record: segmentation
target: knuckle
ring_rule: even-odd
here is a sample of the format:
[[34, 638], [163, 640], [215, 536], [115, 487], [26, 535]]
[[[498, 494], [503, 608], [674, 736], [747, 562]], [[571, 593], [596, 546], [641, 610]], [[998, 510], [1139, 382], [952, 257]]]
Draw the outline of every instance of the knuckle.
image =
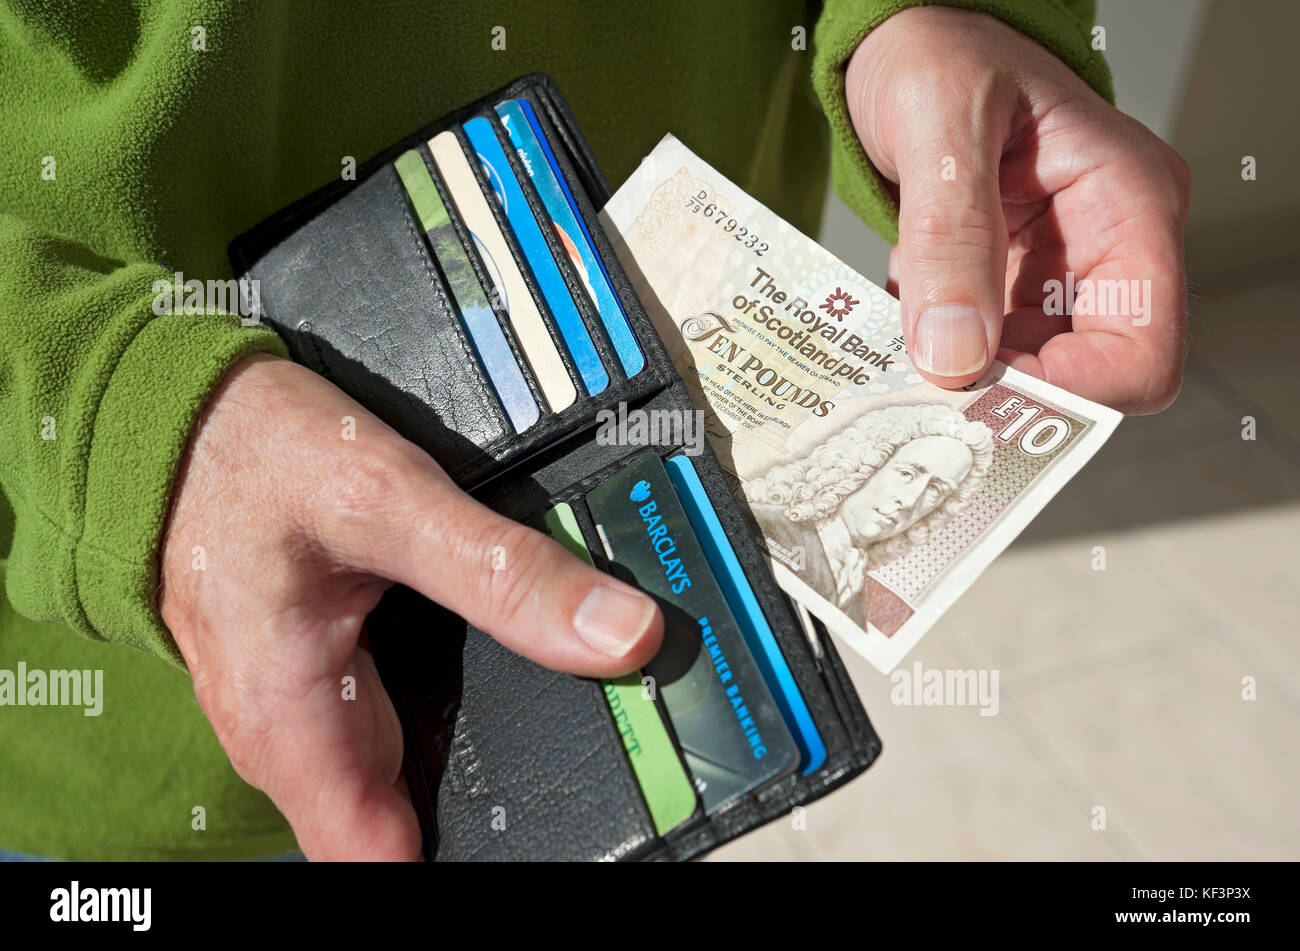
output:
[[967, 204], [956, 204], [948, 202], [927, 202], [916, 208], [911, 209], [900, 226], [900, 243], [911, 245], [915, 252], [926, 259], [943, 262], [968, 258], [972, 249], [984, 252], [997, 247], [1005, 240], [1004, 227], [999, 215], [991, 211]]
[[1150, 414], [1161, 412], [1174, 403], [1182, 388], [1184, 372], [1182, 362], [1177, 362], [1168, 368], [1153, 375], [1148, 383], [1142, 398], [1137, 408], [1139, 413]]
[[[1008, 108], [1015, 98], [1015, 78], [994, 63], [972, 58], [950, 48], [929, 54], [912, 54], [903, 58], [901, 67], [891, 79], [886, 101], [897, 116], [910, 120], [907, 124], [914, 134], [968, 139], [974, 142], [982, 141], [982, 132], [993, 127], [1008, 114]], [[936, 72], [935, 67], [936, 55], [944, 65]]]
[[342, 532], [374, 530], [377, 517], [401, 510], [407, 501], [411, 487], [410, 470], [401, 452], [385, 446], [347, 453], [329, 474], [324, 490], [313, 495], [313, 504], [327, 506], [330, 524]]
[[899, 116], [927, 115], [935, 104], [938, 88], [933, 77], [918, 69], [905, 67], [888, 87], [887, 100], [889, 107]]
[[350, 460], [335, 488], [337, 500], [344, 505], [361, 510], [367, 510], [379, 506], [400, 495], [403, 481], [399, 461], [386, 451], [360, 453]]
[[953, 98], [960, 100], [962, 96], [967, 97], [969, 104], [969, 120], [973, 125], [972, 132], [977, 133], [993, 126], [1008, 113], [1008, 104], [1014, 100], [1014, 82], [999, 69], [986, 65], [964, 77], [960, 85], [953, 88]]
[[542, 580], [549, 551], [549, 541], [539, 533], [524, 526], [494, 517], [483, 521], [479, 526], [456, 533], [451, 542], [451, 557], [468, 578], [468, 590], [475, 592], [482, 608], [499, 623], [508, 625], [520, 619], [528, 602]]

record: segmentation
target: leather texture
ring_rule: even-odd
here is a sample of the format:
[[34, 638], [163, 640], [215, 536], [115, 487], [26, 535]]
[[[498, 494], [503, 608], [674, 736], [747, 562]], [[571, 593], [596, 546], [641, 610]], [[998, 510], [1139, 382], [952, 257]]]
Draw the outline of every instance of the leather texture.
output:
[[[596, 413], [604, 408], [695, 409], [595, 215], [611, 193], [565, 102], [548, 76], [528, 75], [407, 137], [360, 167], [356, 183], [333, 183], [271, 217], [231, 245], [236, 273], [259, 280], [262, 316], [286, 338], [296, 359], [314, 368], [433, 455], [461, 485], [498, 512], [528, 522], [559, 501], [570, 502], [598, 566], [605, 560], [583, 497], [642, 446], [602, 446], [595, 438]], [[663, 838], [657, 837], [599, 683], [546, 670], [512, 653], [453, 614], [402, 587], [391, 589], [366, 622], [377, 665], [402, 721], [406, 741], [405, 772], [424, 834], [426, 855], [439, 860], [690, 859], [828, 792], [868, 768], [882, 748], [826, 631], [818, 624], [822, 657], [816, 660], [789, 601], [776, 584], [715, 457], [707, 446], [692, 460], [779, 643], [827, 748], [826, 765], [811, 776], [794, 775], [740, 797], [710, 816], [697, 815]], [[622, 375], [598, 316], [589, 305], [580, 310], [612, 379], [609, 387], [515, 435], [476, 362], [391, 165], [396, 155], [475, 115], [488, 115], [497, 101], [525, 97], [534, 105], [646, 357], [646, 368], [630, 380]], [[535, 299], [545, 302], [504, 219], [498, 216]], [[682, 446], [654, 446], [665, 459], [683, 450]], [[572, 287], [578, 277], [555, 247]], [[473, 246], [452, 209], [453, 223], [469, 249]], [[536, 211], [541, 204], [529, 183], [525, 194]], [[483, 264], [471, 250], [471, 261], [484, 280]], [[435, 165], [426, 153], [426, 164], [441, 189]], [[512, 165], [518, 159], [501, 136]]]
[[[404, 724], [407, 780], [422, 823], [426, 853], [441, 861], [500, 860], [615, 860], [649, 852], [655, 832], [599, 682], [558, 673], [535, 665], [407, 588], [387, 595], [367, 622], [387, 686]], [[374, 639], [399, 633], [404, 642], [400, 664], [394, 664]]]

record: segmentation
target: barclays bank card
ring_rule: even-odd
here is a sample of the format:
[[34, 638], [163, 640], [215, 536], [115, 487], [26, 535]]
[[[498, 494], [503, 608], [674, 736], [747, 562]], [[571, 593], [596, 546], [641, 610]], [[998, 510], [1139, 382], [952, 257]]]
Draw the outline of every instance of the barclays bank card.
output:
[[799, 764], [799, 752], [709, 566], [662, 461], [653, 451], [644, 451], [588, 494], [586, 501], [615, 573], [655, 597], [665, 617], [664, 646], [645, 669], [661, 694], [706, 812], [710, 814], [733, 798], [790, 773]]

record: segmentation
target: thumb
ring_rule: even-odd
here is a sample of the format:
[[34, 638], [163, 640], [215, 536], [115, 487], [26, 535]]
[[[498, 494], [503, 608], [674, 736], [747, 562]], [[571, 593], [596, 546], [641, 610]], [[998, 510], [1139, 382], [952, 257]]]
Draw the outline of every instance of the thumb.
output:
[[605, 677], [623, 674], [646, 664], [658, 652], [664, 623], [655, 602], [648, 595], [579, 560], [546, 535], [492, 511], [461, 491], [427, 456], [410, 446], [388, 459], [376, 502], [364, 519], [332, 519], [327, 511], [320, 535], [336, 556], [380, 576], [406, 585], [455, 612], [514, 651], [550, 668], [584, 676]]
[[979, 379], [997, 353], [1002, 325], [1008, 240], [997, 174], [1000, 149], [996, 139], [973, 132], [954, 135], [950, 127], [901, 151], [907, 158], [898, 164], [900, 196], [898, 276], [905, 340], [913, 363], [924, 376], [939, 385], [955, 389]]

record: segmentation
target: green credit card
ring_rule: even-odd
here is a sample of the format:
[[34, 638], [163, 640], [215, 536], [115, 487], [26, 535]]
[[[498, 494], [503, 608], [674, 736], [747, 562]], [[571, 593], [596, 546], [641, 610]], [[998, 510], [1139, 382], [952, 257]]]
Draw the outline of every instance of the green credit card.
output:
[[[655, 704], [643, 687], [639, 671], [618, 678], [603, 680], [602, 686], [634, 772], [658, 834], [662, 835], [690, 817], [695, 812], [697, 800], [695, 792]], [[543, 515], [547, 532], [573, 554], [589, 564], [593, 563], [576, 518], [569, 504], [560, 503]]]

